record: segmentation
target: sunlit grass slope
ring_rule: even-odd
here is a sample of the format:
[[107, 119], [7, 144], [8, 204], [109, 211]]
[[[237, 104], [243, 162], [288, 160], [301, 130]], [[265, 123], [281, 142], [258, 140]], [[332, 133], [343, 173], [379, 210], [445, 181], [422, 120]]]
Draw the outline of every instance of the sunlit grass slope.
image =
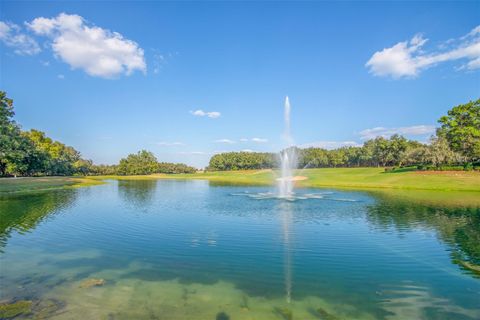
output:
[[[333, 187], [355, 189], [364, 189], [375, 188], [429, 190], [456, 191], [480, 191], [480, 173], [460, 171], [456, 172], [433, 172], [429, 171], [385, 172], [383, 168], [322, 168], [320, 169], [314, 169], [298, 170], [295, 174], [306, 177], [309, 179], [297, 182], [297, 186], [312, 187]], [[278, 172], [270, 170], [252, 170], [250, 171], [238, 171], [210, 172], [191, 174], [165, 175], [158, 175], [146, 176], [150, 178], [171, 179], [202, 179], [227, 183], [238, 184], [249, 184], [266, 185], [275, 183], [275, 179], [278, 175]], [[130, 177], [122, 177], [122, 179], [130, 179]], [[143, 179], [143, 177], [135, 177], [138, 179]]]

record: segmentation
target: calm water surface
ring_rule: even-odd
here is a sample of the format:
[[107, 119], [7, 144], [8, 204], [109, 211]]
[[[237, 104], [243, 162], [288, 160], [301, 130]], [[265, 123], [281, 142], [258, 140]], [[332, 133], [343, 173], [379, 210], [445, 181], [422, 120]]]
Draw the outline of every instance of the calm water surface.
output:
[[[261, 319], [480, 319], [480, 276], [464, 266], [480, 265], [480, 209], [452, 209], [408, 203], [357, 192], [317, 189], [296, 190], [307, 199], [290, 202], [271, 198], [265, 193], [273, 190], [267, 187], [219, 186], [203, 181], [110, 181], [109, 184], [87, 188], [0, 197], [0, 301], [33, 300], [32, 317], [52, 319]], [[84, 281], [92, 278], [105, 280], [104, 286], [84, 287]]]

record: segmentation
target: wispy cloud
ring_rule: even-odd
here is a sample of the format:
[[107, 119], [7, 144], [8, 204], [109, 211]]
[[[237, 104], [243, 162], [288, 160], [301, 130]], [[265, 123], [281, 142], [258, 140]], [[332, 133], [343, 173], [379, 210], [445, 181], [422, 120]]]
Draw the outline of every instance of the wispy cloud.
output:
[[228, 139], [220, 139], [213, 141], [216, 143], [233, 144], [236, 143], [235, 141]]
[[74, 69], [83, 69], [88, 75], [106, 78], [112, 78], [123, 74], [128, 75], [137, 70], [146, 73], [146, 66], [143, 49], [139, 47], [137, 43], [131, 40], [124, 38], [120, 33], [107, 30], [89, 23], [82, 17], [78, 15], [61, 13], [56, 17], [52, 18], [38, 17], [26, 25], [37, 35], [47, 37], [51, 42], [51, 47], [56, 57], [58, 57]]
[[163, 67], [163, 66], [166, 62], [165, 56], [164, 55], [157, 52], [155, 52], [153, 56], [153, 72], [156, 74], [158, 74]]
[[58, 79], [63, 80], [65, 79], [65, 76], [62, 74], [58, 74], [57, 77]]
[[321, 148], [330, 150], [339, 148], [341, 147], [352, 146], [357, 147], [355, 146], [360, 146], [360, 144], [354, 141], [316, 141], [314, 142], [307, 143], [299, 146], [301, 148], [312, 148], [310, 147], [317, 148]]
[[255, 137], [250, 139], [248, 138], [242, 138], [238, 140], [241, 142], [248, 142], [252, 141], [250, 142], [260, 143], [264, 143], [268, 142], [268, 139]]
[[431, 125], [415, 125], [417, 126], [401, 127], [393, 128], [377, 127], [360, 131], [359, 134], [362, 140], [367, 140], [375, 138], [380, 136], [381, 137], [387, 138], [395, 134], [405, 135], [412, 136], [426, 135], [433, 134], [436, 130], [435, 126]]
[[35, 39], [23, 32], [21, 27], [15, 24], [7, 22], [0, 21], [0, 41], [4, 43], [7, 46], [12, 48], [16, 54], [23, 55], [35, 55], [41, 51], [40, 47]]
[[456, 69], [460, 70], [472, 70], [480, 68], [480, 26], [477, 26], [466, 35], [457, 39], [452, 39], [445, 41], [440, 47], [444, 49], [440, 51], [427, 52], [422, 49], [428, 40], [420, 34], [415, 35], [411, 40], [400, 42], [391, 47], [375, 52], [366, 64], [368, 71], [376, 76], [389, 76], [395, 79], [413, 77], [418, 76], [421, 71], [443, 62], [458, 60], [462, 59], [467, 61]]
[[169, 146], [167, 147], [174, 146], [184, 146], [185, 144], [181, 142], [175, 141], [177, 142], [171, 142], [162, 141], [154, 143], [159, 146]]
[[219, 118], [221, 115], [221, 113], [216, 111], [211, 111], [211, 112], [200, 110], [202, 109], [197, 109], [199, 110], [191, 111], [190, 112], [191, 114], [195, 116], [204, 117], [215, 118]]
[[153, 73], [156, 74], [160, 73], [166, 65], [168, 65], [169, 61], [177, 55], [178, 55], [178, 52], [170, 53], [172, 52], [166, 53], [162, 53], [158, 50], [156, 49], [152, 49], [153, 54], [152, 55], [152, 59], [151, 59], [153, 67]]

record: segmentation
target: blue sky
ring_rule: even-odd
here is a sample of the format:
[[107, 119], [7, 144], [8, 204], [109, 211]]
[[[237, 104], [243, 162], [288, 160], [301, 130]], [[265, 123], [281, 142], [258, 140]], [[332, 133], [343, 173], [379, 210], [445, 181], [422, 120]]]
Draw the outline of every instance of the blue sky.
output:
[[25, 2], [1, 1], [0, 6], [0, 87], [15, 101], [16, 119], [24, 129], [36, 128], [81, 151], [82, 155], [99, 163], [116, 163], [121, 157], [141, 149], [152, 150], [161, 161], [185, 162], [199, 167], [207, 164], [210, 156], [216, 152], [237, 150], [276, 151], [282, 148], [283, 102], [287, 94], [292, 104], [292, 129], [296, 145], [332, 147], [359, 144], [373, 136], [401, 133], [410, 138], [425, 141], [435, 128], [437, 119], [453, 106], [480, 97], [480, 2], [234, 2]]

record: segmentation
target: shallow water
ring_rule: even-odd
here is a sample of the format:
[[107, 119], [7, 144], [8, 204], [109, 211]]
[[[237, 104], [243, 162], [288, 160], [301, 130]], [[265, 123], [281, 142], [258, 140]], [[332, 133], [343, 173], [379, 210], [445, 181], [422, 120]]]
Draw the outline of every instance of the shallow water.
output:
[[[373, 196], [367, 193], [317, 189], [299, 189], [293, 199], [277, 199], [269, 187], [220, 186], [201, 181], [111, 181], [105, 185], [85, 188], [0, 197], [0, 301], [33, 300], [33, 317], [55, 319], [377, 319], [480, 319], [480, 277], [464, 265], [480, 265], [480, 209], [455, 209], [422, 205]], [[81, 287], [84, 280], [105, 279], [105, 285], [88, 288]]]

